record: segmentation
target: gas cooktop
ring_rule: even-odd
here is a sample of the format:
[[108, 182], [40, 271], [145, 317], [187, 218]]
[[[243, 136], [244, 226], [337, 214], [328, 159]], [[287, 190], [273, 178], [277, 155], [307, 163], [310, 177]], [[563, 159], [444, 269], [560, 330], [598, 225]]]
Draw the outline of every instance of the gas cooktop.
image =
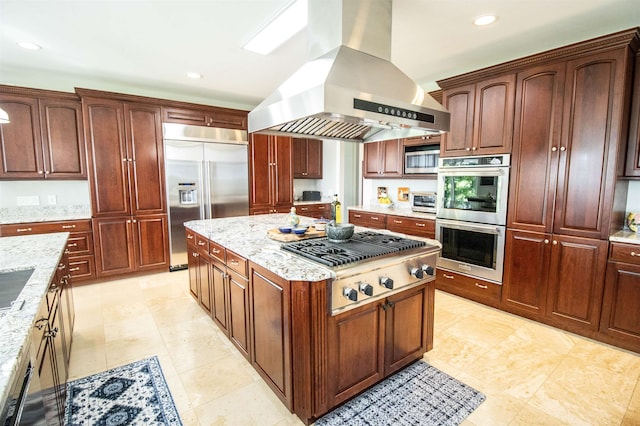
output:
[[410, 239], [391, 235], [372, 232], [355, 233], [348, 241], [338, 243], [332, 242], [325, 238], [305, 240], [297, 242], [283, 244], [282, 249], [328, 266], [334, 267], [353, 264], [366, 260], [423, 247], [427, 245], [424, 241]]

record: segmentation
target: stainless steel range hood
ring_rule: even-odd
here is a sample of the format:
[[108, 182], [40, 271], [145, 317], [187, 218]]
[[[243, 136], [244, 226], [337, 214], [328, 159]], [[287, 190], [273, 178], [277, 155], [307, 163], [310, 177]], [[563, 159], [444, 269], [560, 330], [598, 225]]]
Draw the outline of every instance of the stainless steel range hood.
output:
[[449, 113], [419, 86], [390, 62], [391, 44], [391, 0], [308, 0], [309, 57], [313, 59], [304, 65], [250, 113], [248, 119], [249, 132], [280, 134], [302, 137], [367, 142], [445, 132], [449, 130]]

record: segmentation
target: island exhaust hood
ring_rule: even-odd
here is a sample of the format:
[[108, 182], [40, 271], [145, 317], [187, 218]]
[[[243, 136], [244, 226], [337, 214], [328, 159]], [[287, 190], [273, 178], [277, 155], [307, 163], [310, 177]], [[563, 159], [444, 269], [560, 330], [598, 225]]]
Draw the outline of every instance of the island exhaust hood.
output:
[[248, 132], [280, 134], [304, 138], [331, 139], [361, 142], [368, 142], [440, 133], [449, 131], [449, 112], [391, 62], [391, 0], [308, 0], [308, 49], [310, 60], [253, 110], [248, 114]]

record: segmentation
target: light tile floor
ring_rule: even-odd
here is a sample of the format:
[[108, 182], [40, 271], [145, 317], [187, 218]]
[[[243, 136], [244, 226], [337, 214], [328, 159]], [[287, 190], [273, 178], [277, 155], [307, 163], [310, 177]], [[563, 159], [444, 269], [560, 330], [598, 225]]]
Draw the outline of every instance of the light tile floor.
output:
[[[429, 363], [486, 394], [488, 398], [462, 425], [640, 425], [640, 355], [619, 349], [546, 326], [441, 292], [436, 292], [434, 348], [423, 357]], [[252, 368], [189, 295], [187, 271], [178, 271], [81, 286], [74, 288], [76, 318], [70, 367], [70, 379], [79, 378], [153, 355], [158, 356], [184, 425], [302, 425], [300, 421], [286, 409]]]

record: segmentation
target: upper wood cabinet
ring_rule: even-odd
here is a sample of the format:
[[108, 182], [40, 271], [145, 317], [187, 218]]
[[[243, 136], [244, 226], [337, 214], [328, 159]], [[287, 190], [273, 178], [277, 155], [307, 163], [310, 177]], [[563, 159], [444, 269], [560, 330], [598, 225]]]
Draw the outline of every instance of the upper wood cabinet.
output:
[[129, 215], [166, 213], [161, 117], [160, 110], [157, 106], [124, 102], [117, 100], [87, 97], [82, 99], [83, 104], [89, 160], [90, 178], [92, 193], [92, 213], [94, 217], [120, 215]]
[[175, 123], [202, 126], [247, 130], [247, 112], [245, 111], [213, 107], [208, 108], [201, 106], [192, 108], [166, 107], [162, 107], [162, 121], [168, 123]]
[[508, 226], [531, 231], [558, 233], [593, 238], [608, 239], [614, 202], [616, 178], [624, 153], [624, 136], [625, 89], [630, 83], [627, 48], [621, 48], [585, 56], [565, 62], [541, 66], [519, 73], [517, 81], [516, 117], [508, 214]]
[[310, 139], [293, 138], [293, 178], [316, 179], [322, 179], [322, 154], [323, 144], [322, 140]]
[[0, 179], [87, 179], [81, 103], [75, 95], [70, 94], [30, 89], [0, 87], [0, 107], [8, 113], [11, 123], [1, 125], [0, 138]]
[[402, 177], [403, 173], [403, 139], [394, 139], [385, 141], [365, 143], [364, 147], [364, 155], [363, 176], [367, 178], [379, 178]]
[[293, 189], [292, 166], [292, 141], [291, 137], [285, 137], [261, 134], [251, 134], [249, 146], [250, 156], [250, 214], [259, 214], [289, 211], [293, 203]]
[[640, 178], [640, 52], [638, 52], [635, 59], [635, 71], [631, 110], [627, 157], [625, 175], [629, 177], [636, 177]]
[[451, 115], [449, 132], [442, 135], [441, 156], [458, 156], [509, 153], [511, 148], [514, 115], [515, 85], [515, 74], [509, 74], [475, 83], [443, 90], [443, 104], [449, 111]]

